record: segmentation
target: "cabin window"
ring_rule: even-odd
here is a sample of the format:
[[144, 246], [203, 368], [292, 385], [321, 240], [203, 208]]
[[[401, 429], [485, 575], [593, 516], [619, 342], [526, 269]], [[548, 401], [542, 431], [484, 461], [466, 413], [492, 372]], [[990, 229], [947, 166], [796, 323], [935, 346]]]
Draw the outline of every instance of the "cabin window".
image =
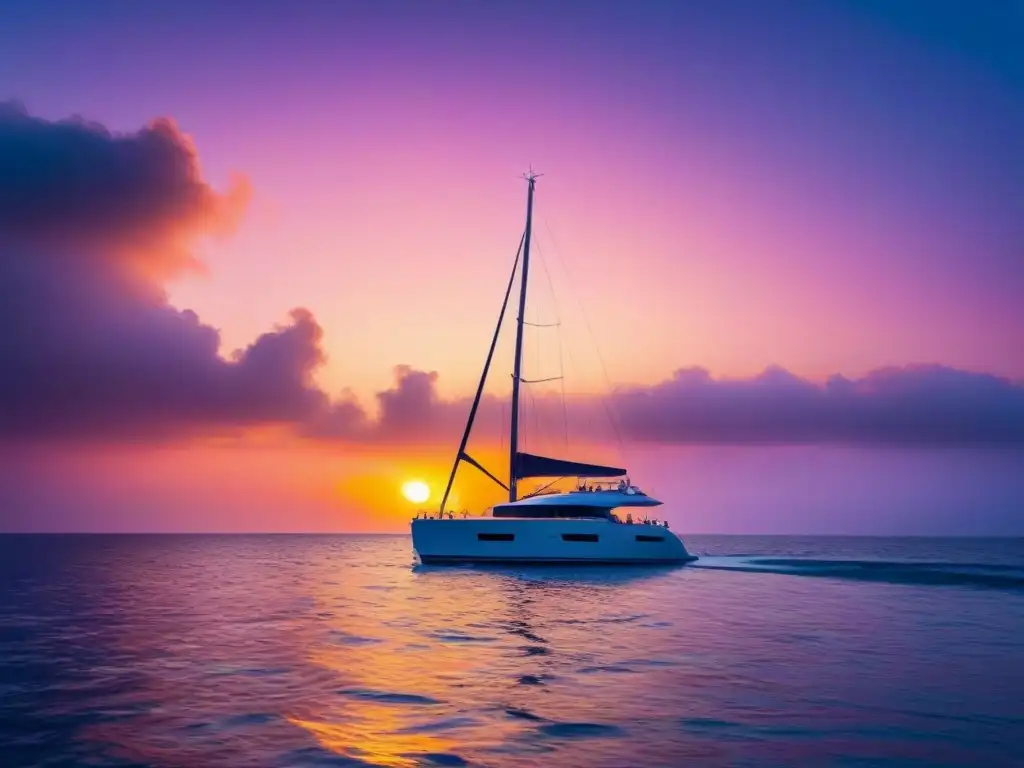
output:
[[582, 505], [576, 505], [510, 504], [493, 506], [492, 516], [496, 518], [504, 517], [511, 518], [609, 518], [609, 512], [607, 508]]
[[478, 533], [477, 537], [479, 541], [513, 541], [515, 537], [513, 533]]
[[598, 534], [570, 533], [562, 533], [562, 541], [583, 542], [598, 542]]
[[664, 541], [664, 537], [655, 535], [636, 535], [636, 542], [660, 542]]

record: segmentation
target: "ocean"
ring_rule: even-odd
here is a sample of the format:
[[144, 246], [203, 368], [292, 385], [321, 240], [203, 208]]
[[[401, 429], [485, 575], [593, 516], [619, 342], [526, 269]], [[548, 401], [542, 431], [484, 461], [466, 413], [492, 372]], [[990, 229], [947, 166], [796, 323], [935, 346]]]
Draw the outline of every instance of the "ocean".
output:
[[626, 767], [635, 766], [1024, 766], [1024, 539], [683, 536], [700, 561], [683, 567], [416, 567], [408, 536], [314, 535], [0, 536], [0, 767], [69, 766], [494, 766]]

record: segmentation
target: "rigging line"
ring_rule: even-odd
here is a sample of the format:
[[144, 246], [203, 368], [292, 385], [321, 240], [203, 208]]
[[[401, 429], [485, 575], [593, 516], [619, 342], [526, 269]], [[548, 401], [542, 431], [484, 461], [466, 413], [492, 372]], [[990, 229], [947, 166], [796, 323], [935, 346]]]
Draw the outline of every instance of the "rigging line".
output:
[[533, 450], [539, 450], [540, 452], [544, 452], [543, 434], [541, 433], [538, 409], [536, 405], [536, 398], [533, 392], [533, 390], [528, 388], [527, 392], [530, 398], [530, 402], [534, 425], [535, 433], [537, 437], [537, 445], [538, 447]]
[[[503, 428], [499, 428], [499, 436], [500, 440], [499, 449], [501, 454], [503, 454], [505, 450], [505, 445], [504, 440], [505, 434]], [[500, 424], [503, 426], [506, 422], [505, 403], [503, 399], [500, 404], [501, 410], [501, 419]]]
[[520, 378], [520, 384], [536, 384], [549, 382], [558, 380], [563, 377], [549, 377], [547, 378], [537, 379], [531, 380]]
[[[581, 370], [572, 352], [571, 345], [566, 350], [566, 354], [569, 360], [571, 367], [575, 370]], [[587, 426], [592, 426], [592, 420], [589, 414], [589, 410], [588, 409], [586, 421]], [[564, 390], [564, 384], [563, 386], [563, 392]]]
[[468, 463], [476, 468], [501, 487], [507, 491], [509, 487], [482, 465], [468, 454], [464, 453], [461, 456], [462, 461]]
[[[602, 371], [606, 384], [610, 391], [612, 387], [606, 364], [588, 317], [578, 295], [574, 291], [573, 295], [582, 314], [589, 334], [597, 352]], [[601, 401], [605, 411], [612, 425], [620, 451], [625, 453], [625, 449], [617, 421], [614, 415], [609, 408], [606, 398], [602, 397]], [[554, 246], [556, 256], [567, 276], [569, 276], [568, 268], [561, 254], [555, 237], [546, 217], [542, 217], [546, 228]]]
[[555, 479], [544, 485], [540, 487], [526, 497], [535, 496], [539, 495], [559, 482], [568, 478], [564, 476]]
[[[536, 301], [531, 305], [534, 322], [529, 324], [535, 329], [531, 333], [533, 343], [532, 350], [532, 354], [534, 366], [533, 370], [541, 373], [541, 339], [539, 319], [540, 319], [540, 312]], [[532, 245], [536, 248], [536, 237], [532, 236]], [[534, 411], [534, 421], [536, 426], [537, 422], [536, 415]], [[531, 394], [531, 401], [535, 406], [535, 401]]]
[[[528, 389], [532, 414], [532, 423], [535, 433], [531, 439], [536, 445], [536, 449], [544, 452], [548, 450], [548, 436], [541, 428], [542, 419], [536, 396], [533, 391]], [[523, 323], [539, 330], [533, 331], [531, 335], [534, 341], [532, 348], [532, 355], [535, 368], [540, 373], [542, 366], [542, 354], [541, 346], [542, 336], [539, 329], [559, 325], [556, 308], [556, 323], [525, 322]], [[539, 239], [534, 235], [531, 239], [531, 244], [536, 250], [547, 279], [549, 290], [552, 294], [550, 277], [540, 247]], [[521, 378], [519, 383], [530, 384], [539, 384], [557, 380], [560, 377], [545, 377], [536, 379], [529, 379]], [[535, 302], [530, 306], [535, 320], [539, 320], [541, 313], [540, 308]]]
[[533, 423], [535, 434], [533, 439], [534, 451], [543, 454], [548, 454], [551, 447], [549, 437], [541, 427], [542, 419], [543, 402], [538, 406], [538, 398], [532, 389], [528, 387], [527, 392], [530, 398], [530, 405], [533, 418]]
[[560, 324], [560, 314], [558, 310], [557, 298], [554, 291], [553, 284], [550, 273], [547, 267], [546, 260], [544, 256], [543, 251], [538, 240], [535, 237], [533, 243], [538, 253], [538, 259], [545, 274], [552, 300], [555, 318], [555, 325]]
[[564, 362], [563, 364], [563, 347], [561, 335], [560, 333], [558, 338], [560, 377], [561, 382], [561, 395], [563, 422], [564, 444], [564, 448], [567, 454], [569, 445], [567, 415], [567, 405], [565, 393]]
[[[465, 452], [470, 435], [481, 399], [497, 343], [518, 268], [521, 256], [524, 252], [524, 246], [527, 240], [525, 230], [517, 251], [497, 322], [475, 396], [471, 406], [466, 425], [439, 508], [443, 514], [460, 463]], [[511, 478], [510, 485], [514, 484], [514, 478]]]
[[[559, 377], [562, 381], [561, 388], [561, 399], [563, 422], [564, 450], [568, 453], [569, 447], [567, 413], [567, 407], [565, 387], [564, 362], [564, 351], [562, 333], [557, 334], [558, 343]], [[543, 251], [537, 238], [535, 243], [540, 263], [545, 275], [552, 300], [555, 318], [554, 326], [561, 326], [557, 297]]]

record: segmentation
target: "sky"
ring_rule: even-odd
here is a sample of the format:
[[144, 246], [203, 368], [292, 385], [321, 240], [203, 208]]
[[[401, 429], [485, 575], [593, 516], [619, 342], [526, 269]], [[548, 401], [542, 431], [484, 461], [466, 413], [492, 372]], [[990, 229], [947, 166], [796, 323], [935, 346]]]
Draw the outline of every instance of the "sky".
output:
[[[526, 376], [564, 379], [530, 391], [525, 417], [528, 449], [608, 462], [634, 457], [633, 479], [664, 490], [665, 516], [684, 531], [1024, 533], [1024, 88], [1024, 4], [1017, 2], [560, 2], [295, 2], [154, 4], [44, 0], [0, 6], [0, 129], [0, 530], [404, 530], [411, 508], [396, 490], [411, 478], [442, 486], [475, 387], [523, 226], [526, 169], [538, 170], [530, 304], [527, 335]], [[511, 363], [510, 336], [502, 335], [474, 448], [500, 473]], [[456, 491], [468, 505], [491, 500], [485, 480], [461, 477]], [[734, 495], [738, 477], [752, 488], [778, 487], [762, 501]], [[823, 450], [832, 481], [807, 496]], [[878, 489], [869, 500], [849, 493], [858, 483]]]

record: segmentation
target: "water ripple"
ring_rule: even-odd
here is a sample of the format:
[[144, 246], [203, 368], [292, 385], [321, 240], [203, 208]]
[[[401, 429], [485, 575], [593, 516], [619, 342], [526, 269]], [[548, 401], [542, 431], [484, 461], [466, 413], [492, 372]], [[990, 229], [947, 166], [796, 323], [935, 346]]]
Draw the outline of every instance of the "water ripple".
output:
[[378, 691], [354, 689], [339, 690], [339, 694], [350, 697], [391, 704], [406, 704], [435, 705], [443, 703], [426, 696]]
[[1024, 662], [1024, 546], [926, 542], [692, 538], [693, 547], [705, 555], [696, 568], [413, 568], [407, 537], [100, 537], [0, 537], [0, 766], [291, 768], [302, 766], [441, 766], [615, 768], [626, 766], [908, 764], [1024, 766]]

